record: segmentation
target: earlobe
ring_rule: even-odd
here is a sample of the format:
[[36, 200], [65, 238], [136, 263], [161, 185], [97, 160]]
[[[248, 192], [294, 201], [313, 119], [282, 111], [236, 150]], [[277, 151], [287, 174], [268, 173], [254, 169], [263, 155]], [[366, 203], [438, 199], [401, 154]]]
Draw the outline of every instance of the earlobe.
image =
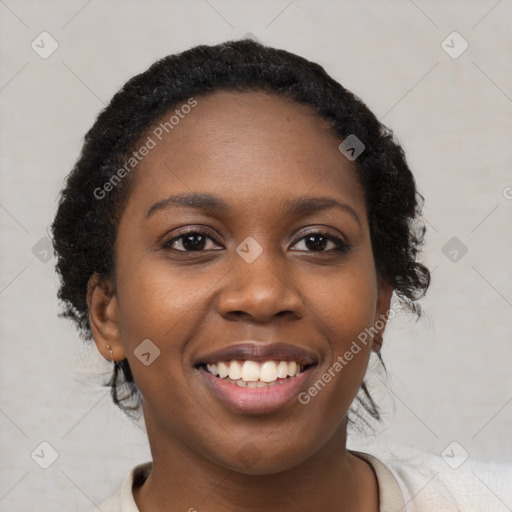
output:
[[110, 361], [120, 361], [126, 357], [121, 341], [118, 308], [117, 299], [110, 281], [96, 273], [89, 278], [87, 293], [87, 300], [89, 315], [89, 320], [93, 337], [98, 350], [104, 357]]

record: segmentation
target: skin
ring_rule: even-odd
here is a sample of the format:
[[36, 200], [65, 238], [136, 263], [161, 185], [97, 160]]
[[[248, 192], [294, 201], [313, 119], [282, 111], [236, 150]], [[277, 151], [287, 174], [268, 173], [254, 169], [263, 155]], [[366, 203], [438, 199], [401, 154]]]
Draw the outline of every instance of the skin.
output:
[[[193, 364], [199, 356], [243, 340], [280, 340], [311, 349], [320, 360], [309, 381], [315, 383], [366, 329], [388, 312], [392, 289], [377, 279], [363, 191], [353, 164], [338, 151], [339, 137], [311, 108], [265, 92], [220, 92], [197, 97], [198, 105], [139, 163], [119, 224], [116, 245], [115, 285], [93, 275], [89, 283], [88, 300], [92, 330], [98, 349], [106, 358], [119, 361], [127, 357], [143, 399], [143, 409], [153, 461], [153, 471], [142, 486], [132, 490], [140, 512], [156, 510], [185, 511], [193, 507], [199, 511], [378, 511], [378, 483], [370, 465], [346, 450], [346, 415], [361, 385], [371, 349], [381, 348], [369, 342], [307, 406], [295, 401], [274, 414], [247, 415], [233, 410], [212, 396]], [[212, 193], [230, 204], [230, 210], [216, 213], [181, 207], [162, 208], [145, 220], [149, 207], [174, 193]], [[287, 214], [283, 201], [301, 196], [326, 196], [350, 205], [359, 220], [343, 209], [329, 209], [300, 216]], [[337, 251], [330, 240], [319, 251], [305, 241], [305, 228], [343, 238], [352, 246], [347, 252]], [[204, 230], [218, 239], [206, 239], [198, 252], [184, 246], [179, 236], [187, 226]], [[264, 250], [256, 260], [249, 264], [235, 252], [238, 245], [250, 235]], [[133, 353], [143, 339], [151, 339], [161, 354], [147, 367]], [[249, 466], [241, 455], [248, 450], [257, 455]]]

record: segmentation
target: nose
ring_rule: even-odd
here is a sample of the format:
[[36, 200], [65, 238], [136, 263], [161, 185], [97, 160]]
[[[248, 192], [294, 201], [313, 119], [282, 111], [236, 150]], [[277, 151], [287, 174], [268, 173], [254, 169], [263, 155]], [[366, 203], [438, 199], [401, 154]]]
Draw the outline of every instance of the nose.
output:
[[259, 323], [265, 323], [270, 321], [275, 317], [289, 316], [291, 318], [297, 319], [302, 317], [304, 306], [300, 295], [292, 278], [290, 269], [286, 267], [286, 262], [270, 256], [270, 251], [264, 251], [253, 263], [248, 263], [236, 254], [231, 271], [225, 276], [224, 287], [220, 294], [218, 302], [219, 313], [226, 319], [246, 319]]

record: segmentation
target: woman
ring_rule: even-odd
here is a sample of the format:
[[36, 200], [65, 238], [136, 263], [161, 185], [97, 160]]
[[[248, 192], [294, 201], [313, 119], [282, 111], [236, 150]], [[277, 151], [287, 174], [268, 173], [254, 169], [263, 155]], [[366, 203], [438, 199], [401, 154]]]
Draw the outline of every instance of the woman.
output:
[[[354, 399], [376, 420], [380, 415], [363, 380], [371, 352], [379, 354], [394, 292], [401, 305], [420, 315], [416, 302], [428, 289], [431, 274], [417, 259], [425, 231], [418, 223], [421, 208], [415, 183], [400, 145], [360, 100], [327, 75], [320, 66], [287, 52], [244, 40], [210, 46], [202, 45], [159, 61], [124, 85], [88, 132], [80, 158], [68, 178], [52, 228], [65, 315], [75, 320], [85, 338], [93, 338], [100, 353], [114, 363], [111, 385], [114, 402], [130, 414], [143, 411], [153, 461], [136, 466], [125, 478], [122, 488], [98, 508], [103, 511], [319, 511], [463, 510], [468, 489], [455, 487], [435, 464], [447, 465], [432, 455], [415, 461], [411, 452], [380, 455], [346, 449], [348, 421], [365, 421], [348, 417]], [[501, 496], [510, 491], [503, 469], [502, 482]]]

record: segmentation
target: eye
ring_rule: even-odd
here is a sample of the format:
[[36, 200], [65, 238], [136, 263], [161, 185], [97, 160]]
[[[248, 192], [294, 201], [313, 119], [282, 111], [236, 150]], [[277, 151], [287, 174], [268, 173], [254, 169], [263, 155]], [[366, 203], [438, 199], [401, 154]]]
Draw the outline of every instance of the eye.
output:
[[[320, 231], [311, 231], [301, 238], [298, 243], [302, 243], [306, 247], [306, 251], [311, 252], [327, 252], [336, 251], [347, 252], [352, 246], [342, 239], [329, 233]], [[330, 249], [325, 249], [330, 245], [331, 245]]]
[[[164, 244], [163, 249], [169, 249], [176, 250], [180, 252], [200, 252], [200, 251], [212, 249], [212, 247], [207, 247], [207, 241], [213, 241], [218, 244], [214, 237], [208, 232], [200, 230], [191, 230], [171, 239]], [[176, 248], [176, 246], [181, 247], [183, 248]]]
[[[208, 242], [214, 242], [214, 246], [220, 244], [212, 234], [206, 231], [195, 229], [183, 233], [167, 241], [163, 246], [164, 249], [169, 249], [181, 252], [200, 252], [208, 250], [216, 250], [215, 247], [208, 247]], [[298, 249], [301, 251], [322, 253], [335, 251], [347, 252], [352, 246], [340, 238], [327, 232], [319, 231], [310, 231], [301, 238], [294, 246], [303, 242], [305, 249]]]

